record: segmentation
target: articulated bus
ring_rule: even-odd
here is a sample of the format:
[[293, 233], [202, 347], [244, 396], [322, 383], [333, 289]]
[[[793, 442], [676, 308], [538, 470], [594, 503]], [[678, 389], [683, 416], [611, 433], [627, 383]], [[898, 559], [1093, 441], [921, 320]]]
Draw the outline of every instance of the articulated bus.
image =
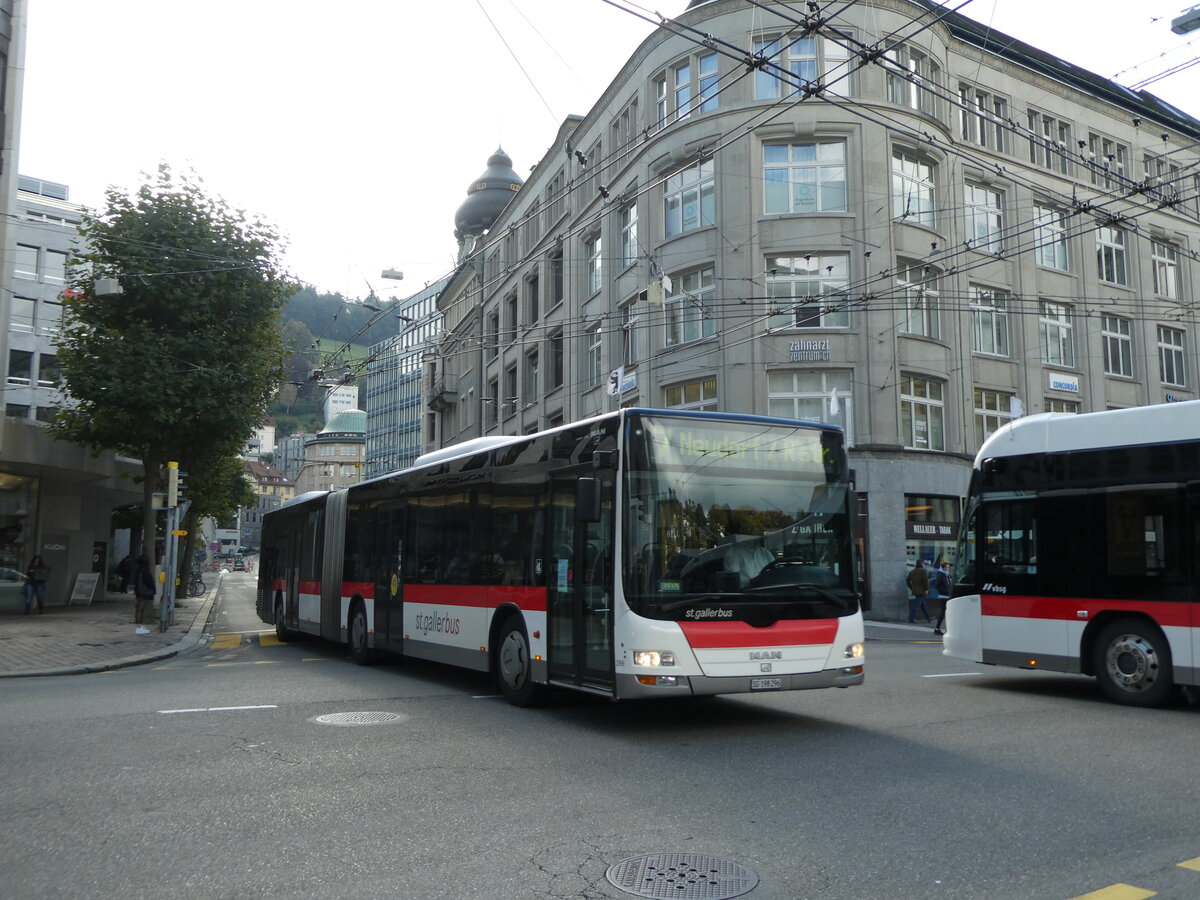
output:
[[305, 634], [348, 644], [351, 658], [364, 663], [386, 652], [494, 673], [502, 693], [517, 706], [538, 702], [555, 686], [623, 699], [852, 686], [863, 682], [864, 633], [855, 567], [848, 466], [840, 428], [758, 416], [663, 410], [627, 409], [527, 436], [477, 439], [422, 456], [413, 467], [336, 491], [302, 495], [264, 516], [257, 612], [285, 640]]
[[965, 510], [943, 653], [982, 663], [1092, 675], [1111, 700], [1137, 706], [1161, 705], [1179, 685], [1192, 694], [1200, 683], [1200, 400], [1077, 415], [1043, 414], [1017, 419], [990, 436], [977, 455]]

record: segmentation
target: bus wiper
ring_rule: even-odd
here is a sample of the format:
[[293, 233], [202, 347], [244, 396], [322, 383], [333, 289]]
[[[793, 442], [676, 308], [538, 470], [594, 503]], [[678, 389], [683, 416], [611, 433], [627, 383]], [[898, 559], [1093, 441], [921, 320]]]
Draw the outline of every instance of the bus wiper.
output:
[[823, 587], [814, 584], [801, 582], [781, 583], [748, 587], [743, 590], [749, 593], [761, 593], [800, 589], [808, 591], [824, 599], [839, 603], [845, 602], [846, 597], [837, 594]]

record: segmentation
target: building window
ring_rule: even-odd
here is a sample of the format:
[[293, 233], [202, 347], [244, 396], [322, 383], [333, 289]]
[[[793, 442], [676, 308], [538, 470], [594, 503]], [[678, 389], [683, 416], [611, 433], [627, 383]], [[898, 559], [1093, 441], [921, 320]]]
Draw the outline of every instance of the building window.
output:
[[6, 403], [5, 410], [5, 416], [9, 418], [24, 419], [28, 419], [31, 407], [27, 404], [22, 404]]
[[718, 87], [718, 56], [714, 53], [700, 55], [697, 60], [698, 78], [698, 91], [699, 111], [703, 113], [714, 111], [719, 107]]
[[707, 411], [714, 411], [718, 410], [717, 397], [717, 385], [715, 376], [668, 387], [664, 391], [664, 407], [675, 409], [685, 409]]
[[7, 383], [17, 385], [30, 385], [32, 376], [33, 353], [29, 351], [10, 349]]
[[1096, 229], [1097, 249], [1097, 258], [1100, 280], [1119, 285], [1128, 285], [1128, 277], [1126, 264], [1125, 233], [1121, 229], [1110, 226], [1102, 226]]
[[974, 249], [984, 249], [995, 252], [1003, 248], [1001, 236], [1003, 229], [1003, 192], [968, 181], [965, 185], [965, 199], [966, 231]]
[[763, 148], [764, 182], [764, 213], [771, 214], [804, 213], [831, 211], [845, 211], [847, 206], [845, 156], [845, 141], [815, 143], [765, 144]]
[[538, 276], [534, 273], [528, 280], [526, 284], [526, 309], [527, 313], [526, 324], [531, 325], [535, 324], [540, 317], [540, 304], [539, 300], [540, 286], [540, 281]]
[[1072, 146], [1072, 131], [1070, 123], [1031, 109], [1028, 114], [1030, 160], [1035, 166], [1068, 175], [1070, 171], [1070, 154]]
[[770, 306], [768, 328], [825, 328], [848, 327], [850, 323], [846, 292], [849, 281], [847, 254], [812, 254], [801, 257], [767, 257], [767, 290]]
[[936, 116], [938, 111], [937, 87], [939, 78], [939, 67], [926, 53], [911, 47], [901, 46], [886, 52], [886, 61], [888, 99], [893, 103]]
[[68, 254], [64, 251], [46, 250], [44, 254], [44, 280], [51, 283], [64, 283], [66, 278]]
[[585, 241], [585, 254], [587, 258], [587, 291], [589, 295], [599, 292], [602, 286], [603, 267], [602, 250], [602, 239], [599, 234]]
[[623, 206], [620, 213], [621, 235], [621, 263], [622, 267], [633, 265], [639, 255], [638, 228], [637, 230], [638, 216], [636, 199]]
[[1160, 379], [1163, 384], [1182, 388], [1186, 386], [1184, 347], [1184, 331], [1158, 325], [1157, 333], [1160, 373]]
[[706, 268], [672, 279], [672, 294], [664, 299], [666, 318], [665, 346], [674, 346], [710, 337], [715, 334], [715, 317], [710, 307], [715, 289], [713, 268]]
[[1073, 345], [1073, 329], [1071, 317], [1071, 307], [1065, 304], [1041, 300], [1039, 304], [1039, 312], [1042, 360], [1048, 364], [1069, 367], [1075, 367]]
[[638, 346], [638, 324], [639, 318], [636, 312], [634, 303], [630, 302], [621, 307], [621, 322], [623, 346], [622, 362], [626, 366], [633, 366], [639, 361], [640, 357]]
[[1102, 319], [1102, 338], [1104, 349], [1105, 374], [1127, 377], [1132, 377], [1132, 341], [1130, 320], [1106, 315]]
[[1170, 244], [1158, 241], [1151, 241], [1154, 289], [1156, 295], [1170, 299], [1177, 299], [1179, 295], [1179, 274], [1178, 253], [1176, 247]]
[[1045, 411], [1058, 413], [1077, 414], [1080, 412], [1080, 403], [1077, 401], [1048, 397], [1044, 399]]
[[715, 220], [715, 188], [714, 165], [712, 160], [704, 160], [668, 177], [664, 184], [664, 235], [669, 237], [712, 225]]
[[21, 244], [17, 243], [14, 261], [14, 273], [17, 277], [36, 280], [38, 276], [38, 265], [39, 247]]
[[514, 365], [507, 368], [504, 373], [504, 379], [503, 415], [507, 417], [516, 413], [518, 394], [518, 380], [517, 367]]
[[[773, 99], [798, 94], [807, 83], [814, 83], [830, 75], [843, 80], [849, 71], [834, 72], [846, 63], [849, 51], [843, 44], [823, 38], [805, 37], [789, 42], [783, 47], [779, 38], [755, 41], [755, 54], [768, 63], [755, 71], [755, 97], [760, 100]], [[849, 93], [841, 80], [838, 91], [843, 95]]]
[[500, 332], [500, 318], [498, 309], [494, 309], [488, 313], [486, 320], [485, 343], [488, 349], [489, 359], [494, 359], [499, 355]]
[[486, 416], [487, 425], [494, 428], [498, 423], [500, 401], [499, 392], [499, 384], [497, 379], [494, 378], [489, 380], [487, 387], [487, 397], [485, 401], [485, 405], [487, 409]]
[[519, 323], [519, 319], [518, 302], [516, 293], [511, 293], [505, 300], [505, 304], [506, 322], [509, 328], [508, 339], [511, 342], [516, 340]]
[[895, 149], [893, 153], [892, 169], [893, 217], [933, 227], [935, 212], [934, 166], [914, 153], [906, 150]]
[[547, 187], [545, 196], [546, 208], [546, 219], [548, 228], [553, 227], [566, 212], [565, 174], [561, 169], [551, 180]]
[[1008, 120], [1008, 101], [1004, 98], [995, 96], [968, 84], [961, 84], [959, 89], [960, 109], [960, 136], [962, 140], [1000, 152], [1007, 152], [1007, 135], [1004, 123]]
[[969, 288], [972, 329], [972, 349], [976, 352], [1009, 357], [1008, 294], [1004, 291], [991, 289], [971, 284]]
[[38, 360], [38, 384], [42, 387], [58, 387], [61, 383], [61, 368], [57, 356], [53, 354], [41, 353]]
[[587, 370], [585, 374], [588, 385], [600, 384], [604, 376], [602, 349], [602, 332], [600, 324], [596, 324], [586, 333], [587, 345], [586, 360]]
[[12, 294], [10, 310], [10, 327], [13, 332], [33, 333], [35, 329], [35, 320], [38, 310], [38, 303], [36, 299]]
[[1013, 394], [976, 388], [974, 392], [975, 414], [975, 433], [977, 445], [982, 445], [984, 440], [1004, 424], [1012, 420], [1012, 406]]
[[1047, 206], [1035, 205], [1034, 220], [1035, 224], [1036, 258], [1037, 264], [1044, 267], [1065, 271], [1069, 271], [1067, 249], [1067, 216], [1064, 211]]
[[1126, 170], [1129, 153], [1128, 146], [1096, 134], [1089, 134], [1088, 145], [1091, 184], [1108, 188], [1119, 188], [1128, 184]]
[[903, 301], [901, 328], [902, 332], [936, 339], [940, 338], [940, 317], [937, 273], [925, 266], [901, 264], [897, 277], [897, 286]]
[[560, 246], [548, 257], [548, 266], [550, 278], [550, 295], [548, 299], [548, 308], [551, 309], [560, 303], [564, 298], [564, 249]]
[[901, 380], [901, 437], [907, 449], [945, 451], [944, 429], [944, 394], [943, 383], [918, 376], [902, 375]]
[[691, 109], [692, 88], [691, 83], [691, 63], [685, 63], [673, 68], [673, 84], [672, 93], [674, 104], [674, 118], [678, 120], [683, 119], [690, 115]]
[[564, 382], [564, 334], [560, 331], [549, 337], [548, 343], [550, 367], [549, 374], [550, 381], [548, 386], [551, 390], [561, 387]]
[[853, 401], [851, 373], [846, 371], [777, 371], [768, 373], [768, 415], [841, 426], [845, 431], [848, 444], [853, 445]]
[[526, 354], [525, 361], [525, 378], [523, 399], [526, 404], [534, 403], [540, 396], [539, 365], [539, 352], [535, 349]]
[[[1180, 179], [1181, 168], [1177, 163], [1166, 157], [1146, 154], [1143, 159], [1144, 173], [1148, 196], [1169, 203], [1175, 202], [1180, 196]], [[1193, 187], [1193, 195], [1200, 194], [1200, 176], [1194, 176]]]

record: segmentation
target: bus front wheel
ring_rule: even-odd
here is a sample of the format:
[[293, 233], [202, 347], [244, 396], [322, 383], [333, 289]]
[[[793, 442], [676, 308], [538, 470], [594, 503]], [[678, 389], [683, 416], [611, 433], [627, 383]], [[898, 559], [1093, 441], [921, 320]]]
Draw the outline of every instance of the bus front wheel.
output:
[[1093, 667], [1101, 688], [1110, 699], [1123, 704], [1146, 707], [1157, 706], [1166, 701], [1173, 687], [1171, 654], [1165, 636], [1159, 628], [1148, 622], [1133, 618], [1118, 620], [1106, 626], [1101, 632], [1095, 645]]
[[496, 678], [502, 694], [513, 705], [524, 707], [537, 705], [544, 701], [547, 690], [545, 686], [534, 683], [529, 641], [521, 616], [511, 614], [501, 628], [496, 659]]

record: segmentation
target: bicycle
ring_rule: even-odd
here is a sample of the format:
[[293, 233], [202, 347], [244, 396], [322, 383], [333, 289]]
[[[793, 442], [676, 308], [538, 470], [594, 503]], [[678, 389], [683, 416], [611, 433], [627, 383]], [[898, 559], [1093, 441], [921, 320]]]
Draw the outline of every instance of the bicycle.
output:
[[203, 596], [207, 590], [207, 586], [202, 577], [200, 571], [193, 571], [188, 586], [188, 596], [191, 597]]

